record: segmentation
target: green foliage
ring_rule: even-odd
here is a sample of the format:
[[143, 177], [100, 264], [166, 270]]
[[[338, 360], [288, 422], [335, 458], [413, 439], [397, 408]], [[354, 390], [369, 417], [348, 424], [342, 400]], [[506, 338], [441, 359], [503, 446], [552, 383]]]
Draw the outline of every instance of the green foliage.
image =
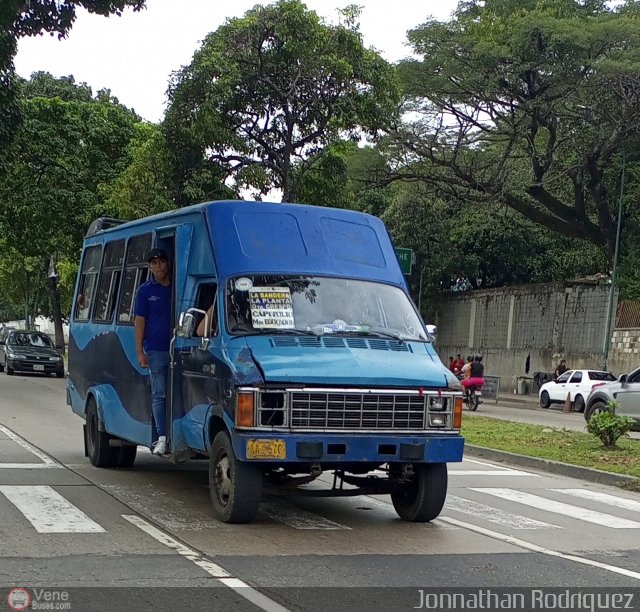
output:
[[22, 37], [39, 35], [45, 33], [56, 34], [61, 38], [68, 34], [76, 17], [76, 8], [83, 8], [92, 13], [107, 16], [113, 14], [119, 15], [127, 7], [132, 7], [134, 11], [141, 10], [145, 5], [146, 0], [62, 0], [58, 1], [46, 0], [1, 0], [0, 5], [0, 109], [2, 109], [2, 121], [0, 121], [0, 169], [6, 161], [4, 157], [8, 146], [14, 138], [19, 126], [21, 116], [17, 92], [20, 83], [14, 69], [13, 60], [17, 50], [17, 40]]
[[[410, 43], [423, 60], [402, 62], [400, 72], [410, 104], [406, 107], [422, 117], [409, 128], [397, 133], [397, 163], [405, 169], [397, 175], [419, 176], [449, 200], [457, 200], [462, 206], [474, 201], [503, 203], [535, 222], [556, 232], [590, 242], [612, 260], [614, 248], [617, 207], [621, 172], [611, 171], [624, 146], [629, 164], [639, 161], [640, 148], [633, 146], [640, 123], [640, 20], [628, 4], [611, 8], [607, 3], [566, 0], [484, 2], [472, 0], [461, 5], [453, 20], [445, 23], [430, 21], [409, 33]], [[639, 191], [637, 185], [629, 185], [629, 197], [637, 203]]]
[[594, 414], [587, 423], [587, 431], [600, 439], [604, 447], [608, 449], [616, 448], [616, 443], [621, 436], [626, 436], [629, 431], [634, 427], [635, 421], [632, 417], [626, 416], [619, 416], [615, 414], [615, 410], [619, 406], [619, 402], [614, 400], [607, 402], [607, 410]]
[[170, 149], [179, 152], [184, 163], [183, 176], [189, 169], [205, 167], [216, 175], [222, 171], [234, 190], [251, 189], [261, 195], [274, 188], [282, 190], [284, 200], [293, 201], [299, 197], [301, 182], [318, 154], [328, 145], [345, 138], [359, 139], [362, 134], [374, 135], [387, 127], [395, 115], [399, 96], [394, 70], [375, 51], [365, 48], [356, 27], [353, 6], [345, 15], [348, 25], [326, 25], [299, 0], [281, 0], [271, 5], [254, 7], [241, 18], [232, 19], [207, 37], [189, 65], [174, 75], [169, 91], [170, 106], [165, 119], [165, 128]]
[[127, 149], [131, 162], [111, 183], [99, 185], [99, 191], [105, 200], [105, 207], [108, 215], [120, 219], [135, 219], [169, 210], [175, 207], [170, 189], [171, 181], [170, 160], [163, 134], [158, 126], [146, 123], [135, 124]]
[[[73, 77], [57, 80], [40, 72], [24, 88], [28, 96], [21, 101], [24, 120], [8, 153], [9, 164], [6, 172], [0, 174], [0, 231], [5, 241], [5, 253], [11, 253], [10, 264], [18, 266], [11, 274], [26, 273], [26, 280], [39, 289], [46, 285], [49, 295], [48, 305], [40, 300], [37, 306], [39, 313], [53, 315], [58, 324], [64, 312], [58, 312], [58, 304], [68, 312], [72, 283], [63, 276], [56, 288], [46, 282], [44, 263], [52, 257], [63, 270], [66, 262], [77, 262], [86, 229], [90, 222], [108, 210], [99, 188], [114, 181], [130, 164], [130, 143], [140, 119], [135, 114], [122, 106], [105, 91], [99, 93], [97, 98], [87, 97], [87, 87], [82, 84], [74, 95]], [[22, 310], [29, 298], [9, 295], [12, 304]], [[23, 297], [33, 290], [21, 289]]]

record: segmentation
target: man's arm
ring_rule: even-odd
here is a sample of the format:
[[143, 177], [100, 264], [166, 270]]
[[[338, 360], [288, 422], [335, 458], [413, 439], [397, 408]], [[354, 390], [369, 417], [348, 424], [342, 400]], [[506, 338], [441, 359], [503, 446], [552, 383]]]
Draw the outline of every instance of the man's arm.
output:
[[143, 344], [146, 321], [144, 317], [137, 315], [134, 322], [135, 330], [135, 339], [137, 356], [140, 367], [144, 368], [148, 368], [148, 360], [143, 348]]

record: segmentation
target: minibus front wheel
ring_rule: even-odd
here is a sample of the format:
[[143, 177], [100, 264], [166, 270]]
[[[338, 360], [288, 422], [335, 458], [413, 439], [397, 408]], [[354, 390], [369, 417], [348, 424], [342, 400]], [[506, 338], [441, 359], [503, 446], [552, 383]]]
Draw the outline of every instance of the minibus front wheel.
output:
[[440, 514], [445, 502], [448, 485], [447, 463], [421, 463], [413, 465], [413, 474], [401, 489], [391, 493], [392, 503], [398, 515], [404, 520], [414, 522], [427, 522], [433, 520]]
[[236, 460], [229, 434], [225, 431], [219, 431], [214, 438], [209, 457], [209, 479], [210, 493], [214, 514], [221, 521], [227, 523], [248, 523], [254, 519], [258, 511], [262, 495], [263, 479], [263, 473], [259, 466], [249, 464]]

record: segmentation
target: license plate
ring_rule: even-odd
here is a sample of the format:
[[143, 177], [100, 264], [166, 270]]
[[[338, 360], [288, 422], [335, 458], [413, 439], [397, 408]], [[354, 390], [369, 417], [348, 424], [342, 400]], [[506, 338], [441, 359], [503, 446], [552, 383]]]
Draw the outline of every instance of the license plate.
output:
[[286, 459], [286, 445], [284, 440], [280, 439], [269, 440], [251, 439], [247, 441], [246, 451], [247, 459], [254, 459], [273, 460]]
[[45, 368], [44, 365], [34, 364], [33, 366], [33, 370], [36, 371], [44, 371]]

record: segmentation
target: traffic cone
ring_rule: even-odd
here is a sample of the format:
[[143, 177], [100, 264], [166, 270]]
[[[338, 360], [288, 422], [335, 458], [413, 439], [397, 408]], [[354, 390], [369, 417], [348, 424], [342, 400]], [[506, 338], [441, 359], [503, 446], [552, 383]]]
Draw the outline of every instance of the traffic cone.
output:
[[563, 412], [568, 413], [568, 412], [572, 412], [572, 403], [570, 397], [570, 393], [568, 393], [564, 404]]

